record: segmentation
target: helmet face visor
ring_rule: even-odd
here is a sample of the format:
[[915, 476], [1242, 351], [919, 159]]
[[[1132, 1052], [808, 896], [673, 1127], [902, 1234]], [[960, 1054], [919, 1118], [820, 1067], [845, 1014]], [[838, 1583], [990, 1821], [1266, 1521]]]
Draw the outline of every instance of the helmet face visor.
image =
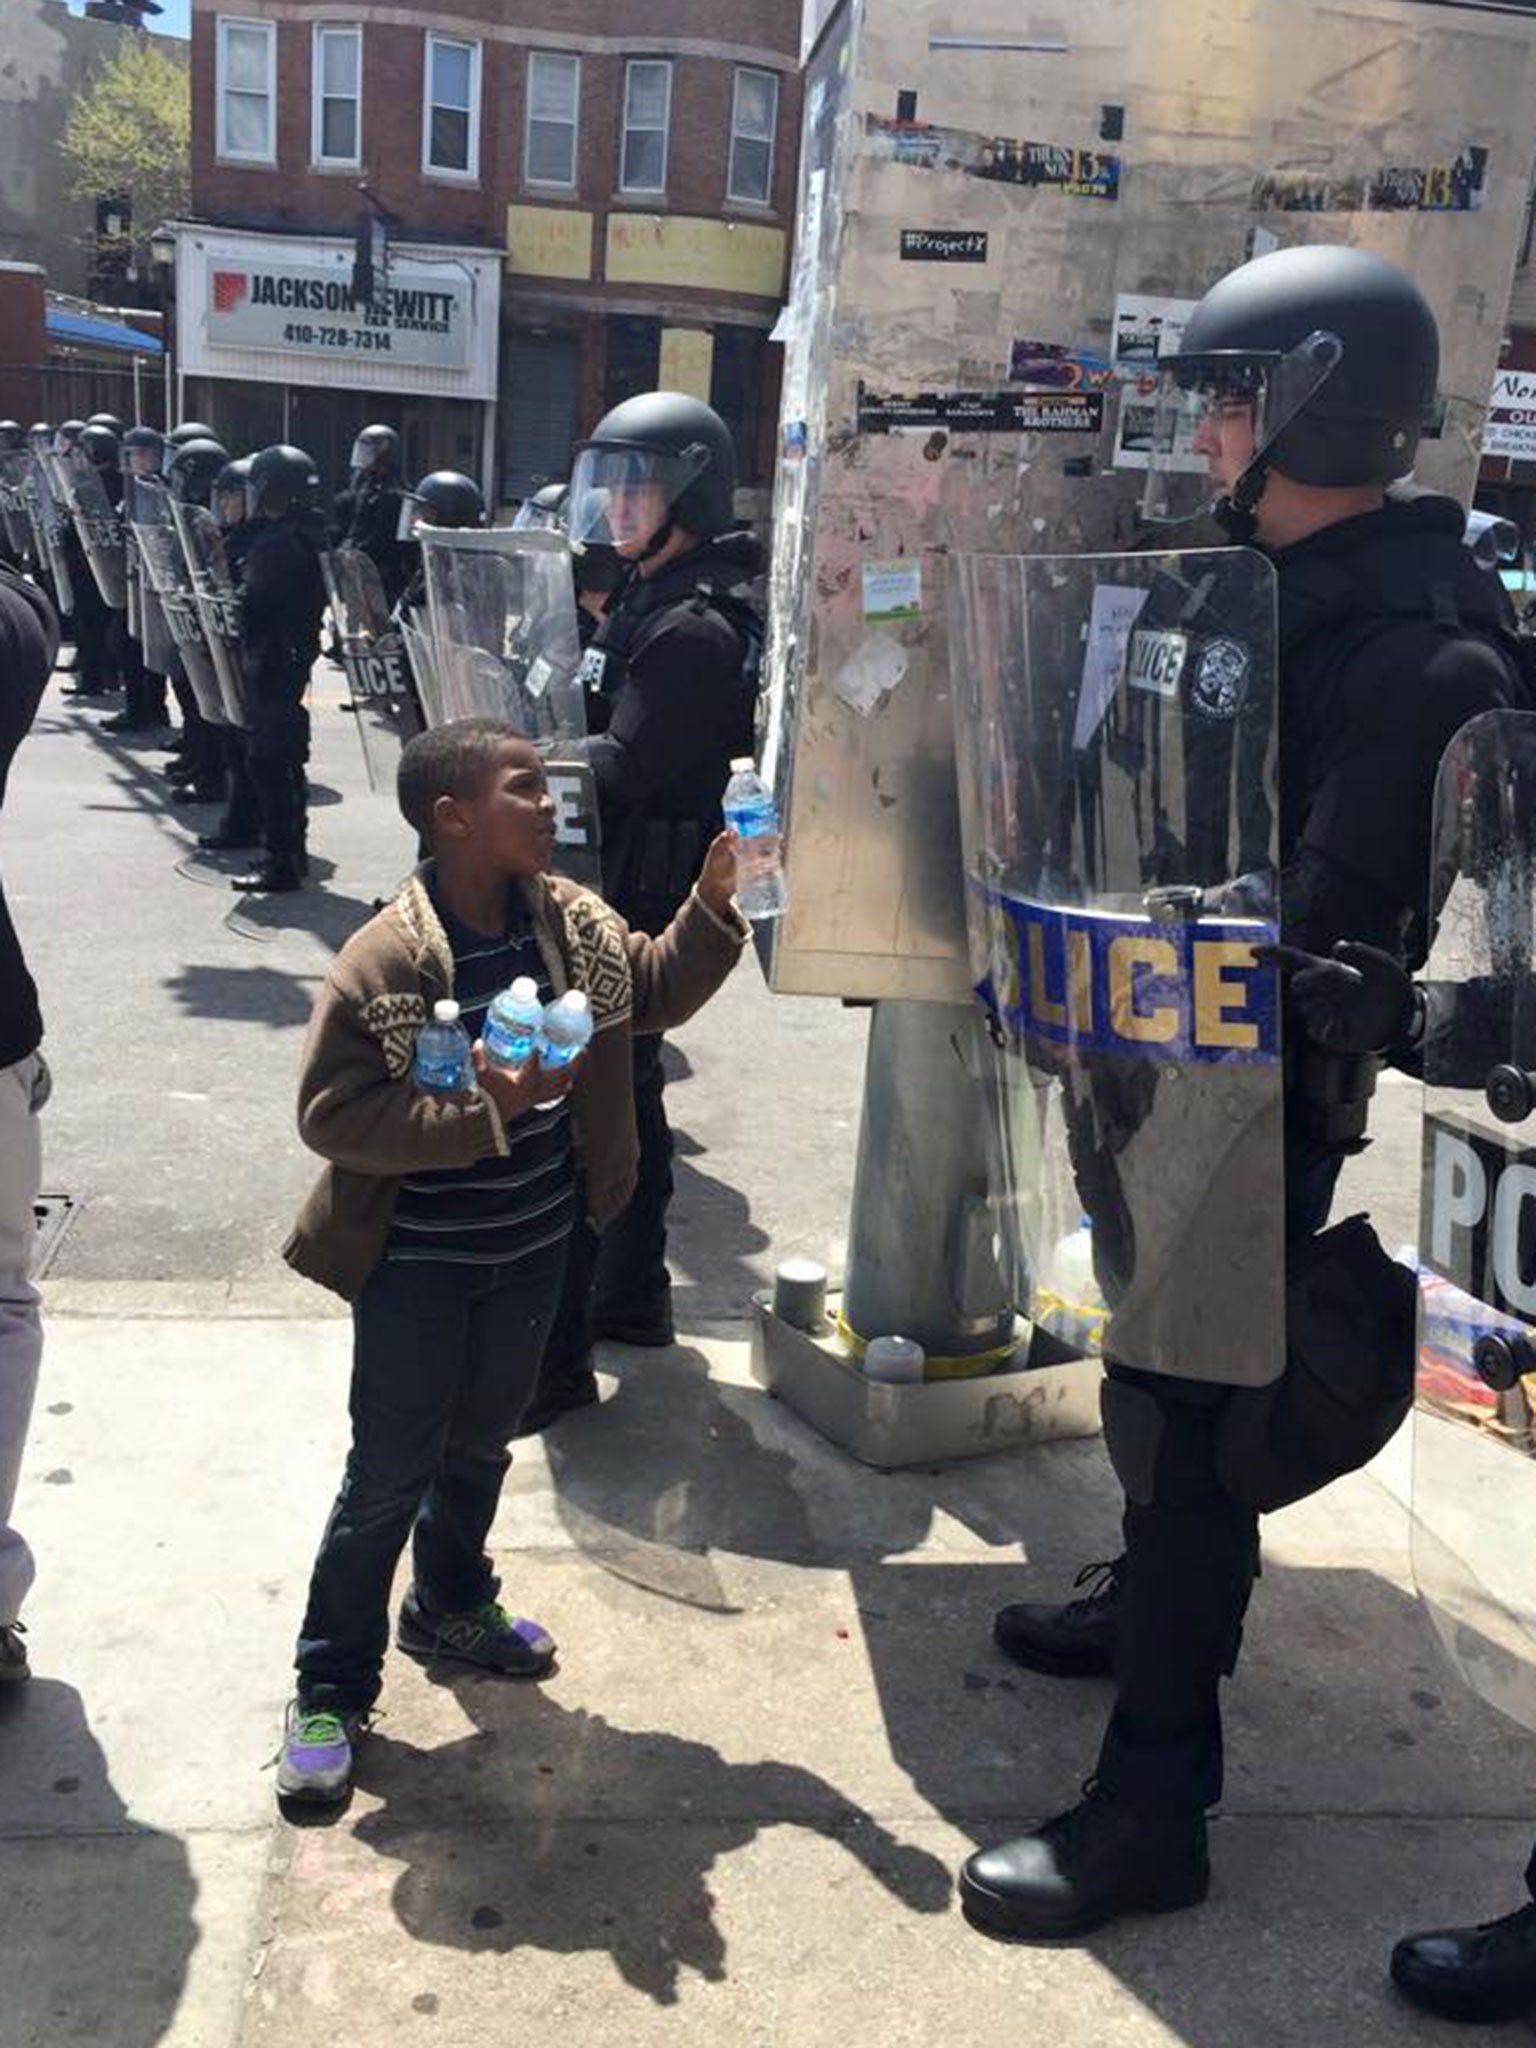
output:
[[125, 450], [124, 469], [127, 475], [144, 478], [160, 476], [165, 473], [167, 446], [156, 448], [150, 445], [135, 445]]
[[563, 530], [563, 523], [560, 517], [530, 497], [521, 503], [512, 521], [512, 531], [543, 530], [556, 531]]
[[245, 486], [237, 484], [216, 488], [213, 497], [213, 509], [219, 525], [227, 530], [244, 522], [247, 512], [247, 494]]
[[415, 528], [426, 517], [426, 510], [421, 499], [413, 493], [403, 493], [395, 537], [398, 543], [406, 543], [416, 539]]
[[709, 465], [708, 451], [697, 446], [676, 453], [635, 446], [598, 443], [579, 450], [570, 485], [567, 530], [573, 545], [609, 544], [628, 560], [640, 558], [671, 519], [680, 499]]
[[1147, 476], [1141, 512], [1150, 524], [1180, 524], [1237, 497], [1244, 480], [1321, 388], [1342, 358], [1342, 345], [1335, 336], [1318, 331], [1286, 354], [1220, 354], [1168, 357], [1159, 366], [1156, 387], [1149, 397], [1125, 392], [1121, 406], [1141, 409], [1135, 431], [1144, 448]]

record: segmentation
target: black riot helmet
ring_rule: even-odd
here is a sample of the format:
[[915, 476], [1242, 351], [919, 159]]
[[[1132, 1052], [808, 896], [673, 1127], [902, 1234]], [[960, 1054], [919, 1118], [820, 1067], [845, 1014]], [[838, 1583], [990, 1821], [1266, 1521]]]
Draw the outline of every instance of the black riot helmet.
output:
[[86, 423], [79, 434], [77, 444], [79, 450], [98, 472], [116, 471], [120, 466], [121, 456], [119, 436], [103, 423]]
[[605, 416], [590, 439], [579, 445], [570, 487], [568, 531], [574, 546], [593, 541], [611, 542], [629, 560], [644, 560], [659, 550], [677, 525], [699, 539], [713, 538], [733, 528], [736, 462], [733, 438], [721, 417], [702, 400], [674, 392], [651, 392], [625, 401]]
[[211, 507], [221, 527], [229, 529], [241, 524], [247, 516], [247, 490], [253, 458], [246, 456], [224, 464], [215, 477], [212, 484]]
[[199, 421], [181, 422], [173, 428], [166, 437], [172, 446], [179, 447], [193, 440], [207, 440], [216, 441], [217, 437], [211, 428]]
[[53, 448], [54, 430], [50, 423], [43, 421], [36, 421], [28, 428], [26, 434], [27, 443], [35, 454], [46, 454]]
[[0, 420], [0, 453], [10, 453], [20, 451], [26, 446], [27, 436], [25, 431], [16, 420]]
[[397, 537], [401, 542], [411, 539], [418, 524], [451, 529], [475, 528], [485, 525], [485, 508], [480, 490], [470, 478], [460, 473], [444, 470], [428, 473], [403, 499]]
[[66, 455], [72, 452], [77, 445], [86, 423], [79, 419], [70, 419], [61, 423], [53, 430], [52, 451], [58, 455]]
[[524, 500], [513, 519], [513, 530], [564, 530], [570, 494], [568, 483], [556, 481], [545, 485]]
[[314, 508], [319, 490], [319, 476], [312, 458], [299, 448], [286, 444], [275, 444], [252, 456], [246, 491], [248, 517], [277, 519]]
[[123, 421], [117, 416], [107, 412], [100, 412], [89, 417], [84, 424], [89, 427], [105, 427], [121, 442], [125, 429]]
[[350, 469], [354, 484], [368, 476], [386, 477], [397, 474], [400, 466], [400, 442], [397, 432], [387, 425], [376, 424], [363, 428], [355, 439], [350, 456]]
[[[180, 502], [208, 508], [215, 484], [229, 465], [228, 451], [210, 435], [187, 441], [171, 449], [167, 470], [172, 492]], [[244, 482], [242, 477], [238, 486], [243, 496]]]
[[122, 436], [123, 467], [126, 473], [142, 477], [158, 476], [165, 472], [168, 445], [166, 439], [157, 429], [137, 424]]
[[1194, 407], [1246, 403], [1254, 406], [1255, 459], [1229, 495], [1238, 520], [1251, 516], [1270, 470], [1302, 484], [1329, 488], [1386, 485], [1410, 473], [1421, 434], [1434, 406], [1440, 360], [1435, 317], [1418, 287], [1396, 266], [1373, 252], [1320, 243], [1275, 251], [1239, 267], [1214, 285], [1194, 310], [1175, 354], [1159, 358], [1159, 374], [1182, 393], [1186, 420]]

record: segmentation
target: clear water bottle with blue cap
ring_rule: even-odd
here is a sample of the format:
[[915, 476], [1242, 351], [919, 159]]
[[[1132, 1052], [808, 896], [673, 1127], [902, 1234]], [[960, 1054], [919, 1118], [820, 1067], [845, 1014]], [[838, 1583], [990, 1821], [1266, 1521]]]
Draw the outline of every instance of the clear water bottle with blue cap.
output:
[[543, 1011], [543, 1043], [541, 1049], [541, 1063], [546, 1069], [556, 1070], [572, 1063], [589, 1044], [593, 1034], [593, 1020], [588, 995], [582, 990], [571, 990], [551, 1002]]
[[424, 1025], [418, 1033], [415, 1046], [413, 1073], [417, 1085], [428, 1092], [446, 1094], [472, 1091], [475, 1085], [475, 1073], [470, 1042], [460, 1020], [460, 1005], [452, 999], [441, 999], [434, 1004], [432, 1021]]
[[535, 980], [523, 975], [491, 1002], [482, 1032], [482, 1044], [486, 1058], [497, 1067], [515, 1071], [522, 1069], [541, 1047], [544, 1010]]
[[743, 915], [754, 922], [780, 917], [788, 907], [787, 885], [782, 865], [779, 821], [773, 795], [749, 756], [732, 760], [730, 778], [722, 801], [726, 822], [736, 837], [737, 879], [736, 900]]

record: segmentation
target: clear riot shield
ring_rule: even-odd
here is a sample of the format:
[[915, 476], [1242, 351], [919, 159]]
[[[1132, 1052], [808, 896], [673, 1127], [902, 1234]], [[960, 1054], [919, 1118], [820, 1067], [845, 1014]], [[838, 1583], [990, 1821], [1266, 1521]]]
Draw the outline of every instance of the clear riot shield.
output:
[[1529, 1729], [1536, 1730], [1536, 1139], [1536, 714], [1499, 712], [1476, 718], [1456, 736], [1442, 761], [1436, 791], [1431, 953], [1426, 969], [1419, 1344], [1412, 1480], [1412, 1557], [1416, 1583], [1450, 1658], [1476, 1692]]
[[68, 507], [88, 565], [104, 603], [113, 610], [127, 610], [127, 588], [124, 538], [121, 520], [106, 491], [101, 476], [84, 456], [77, 453], [51, 458], [57, 487]]
[[46, 567], [61, 616], [71, 617], [75, 610], [76, 599], [67, 557], [64, 550], [64, 534], [70, 522], [67, 506], [59, 499], [52, 470], [52, 459], [34, 452], [23, 486], [28, 514], [33, 529], [35, 558]]
[[402, 747], [424, 727], [406, 638], [391, 613], [375, 563], [357, 548], [343, 548], [322, 556], [322, 566], [371, 789], [393, 796], [395, 770]]
[[572, 878], [596, 888], [601, 880], [598, 811], [592, 772], [573, 744], [585, 738], [585, 697], [580, 679], [581, 649], [569, 545], [557, 531], [446, 529], [418, 526], [426, 583], [430, 672], [420, 672], [423, 713], [429, 726], [476, 715], [503, 719], [539, 744], [558, 809], [556, 866]]
[[950, 566], [951, 668], [974, 987], [991, 1020], [990, 1100], [998, 1235], [1016, 1303], [1068, 1347], [1181, 1378], [1259, 1386], [1279, 1375], [1284, 1357], [1282, 1090], [1277, 976], [1253, 960], [1253, 948], [1275, 938], [1276, 598], [1273, 568], [1254, 551], [1228, 549], [1093, 557], [955, 557]]
[[33, 458], [29, 448], [0, 452], [0, 522], [3, 526], [7, 543], [12, 553], [21, 559], [35, 559], [33, 533], [24, 496], [24, 484]]
[[220, 529], [209, 510], [172, 500], [172, 510], [208, 651], [215, 671], [228, 723], [250, 730], [255, 722], [255, 707], [247, 686], [242, 655], [243, 639], [240, 601], [231, 576]]
[[[165, 625], [168, 638], [204, 719], [214, 725], [227, 725], [231, 720], [219, 676], [206, 638], [189, 569], [172, 512], [169, 493], [162, 493], [163, 503], [145, 500], [134, 505], [133, 538], [146, 579]], [[163, 518], [138, 518], [140, 511], [163, 512]]]
[[145, 668], [155, 675], [168, 676], [175, 672], [176, 642], [164, 611], [158, 585], [145, 560], [141, 535], [148, 530], [167, 531], [174, 542], [169, 492], [159, 479], [130, 476], [124, 482], [123, 520], [125, 531], [130, 633], [140, 642]]

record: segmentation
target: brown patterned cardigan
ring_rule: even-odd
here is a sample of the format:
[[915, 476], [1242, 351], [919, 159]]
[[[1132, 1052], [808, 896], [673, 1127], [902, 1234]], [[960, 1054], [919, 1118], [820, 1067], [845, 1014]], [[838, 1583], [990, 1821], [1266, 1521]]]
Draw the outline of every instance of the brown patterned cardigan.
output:
[[[328, 1162], [283, 1249], [292, 1268], [351, 1301], [382, 1255], [394, 1211], [398, 1181], [405, 1173], [467, 1166], [508, 1149], [501, 1116], [487, 1094], [440, 1098], [418, 1090], [410, 1076], [415, 1037], [436, 1000], [453, 994], [453, 955], [420, 872], [341, 949], [316, 1002], [304, 1051], [299, 1092], [299, 1130], [305, 1142]], [[594, 1038], [572, 1092], [572, 1116], [592, 1221], [600, 1229], [620, 1211], [634, 1186], [637, 1156], [630, 1041], [633, 1032], [659, 1032], [686, 1021], [725, 981], [750, 932], [734, 908], [728, 921], [715, 915], [694, 892], [665, 931], [654, 939], [632, 931], [604, 901], [561, 877], [533, 877], [519, 881], [554, 993], [577, 987], [589, 993], [594, 1017]]]

